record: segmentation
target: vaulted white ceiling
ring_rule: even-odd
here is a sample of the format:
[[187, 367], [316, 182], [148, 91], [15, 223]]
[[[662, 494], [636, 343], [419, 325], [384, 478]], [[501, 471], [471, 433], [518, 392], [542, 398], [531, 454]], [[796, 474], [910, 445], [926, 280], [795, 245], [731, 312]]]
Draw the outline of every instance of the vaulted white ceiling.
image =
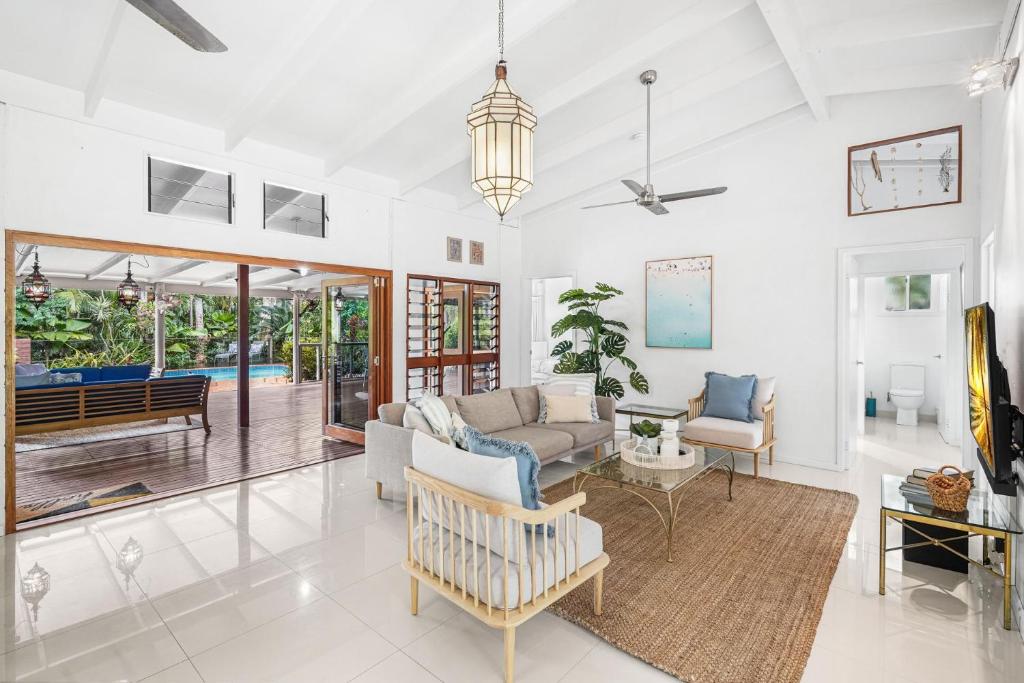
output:
[[[222, 54], [196, 53], [121, 0], [0, 0], [0, 69], [82, 91], [84, 115], [91, 116], [110, 99], [222, 130], [228, 152], [249, 138], [322, 158], [326, 176], [348, 166], [397, 179], [404, 193], [425, 187], [452, 194], [467, 207], [478, 198], [469, 188], [465, 114], [491, 82], [496, 54], [496, 3], [473, 0], [277, 0], [178, 0], [181, 5], [230, 47]], [[969, 65], [993, 54], [1008, 0], [611, 0], [506, 0], [506, 51], [510, 83], [534, 106], [540, 120], [535, 139], [536, 187], [517, 207], [519, 213], [532, 213], [638, 171], [643, 162], [643, 91], [636, 78], [646, 67], [659, 70], [653, 98], [656, 161], [676, 159], [801, 110], [826, 120], [831, 96], [965, 82]]]

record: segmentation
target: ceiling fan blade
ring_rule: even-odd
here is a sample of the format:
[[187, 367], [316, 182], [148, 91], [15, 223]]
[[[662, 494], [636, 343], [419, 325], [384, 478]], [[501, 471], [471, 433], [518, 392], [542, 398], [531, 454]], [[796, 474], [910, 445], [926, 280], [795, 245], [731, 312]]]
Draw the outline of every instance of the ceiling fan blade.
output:
[[644, 191], [644, 187], [635, 181], [628, 179], [624, 179], [620, 181], [628, 188], [638, 196], [642, 195]]
[[662, 215], [670, 213], [662, 204], [658, 202], [653, 203], [644, 205], [643, 206], [653, 213], [657, 215]]
[[599, 208], [619, 205], [630, 204], [635, 204], [637, 200], [627, 200], [623, 201], [594, 205], [590, 205], [581, 207], [581, 209], [586, 209]]
[[225, 52], [228, 48], [218, 39], [176, 3], [172, 0], [126, 0], [134, 7], [189, 46], [200, 52]]
[[659, 195], [659, 201], [666, 202], [709, 196], [723, 193], [728, 189], [725, 187], [714, 187], [705, 189]]

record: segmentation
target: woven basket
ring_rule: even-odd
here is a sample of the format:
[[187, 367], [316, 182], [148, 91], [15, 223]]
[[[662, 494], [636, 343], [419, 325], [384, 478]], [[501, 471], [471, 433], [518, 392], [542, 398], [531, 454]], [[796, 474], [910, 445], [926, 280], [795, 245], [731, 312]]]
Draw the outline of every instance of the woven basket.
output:
[[[968, 498], [972, 487], [971, 482], [958, 467], [951, 465], [943, 465], [936, 473], [929, 476], [926, 480], [926, 487], [932, 500], [936, 507], [945, 510], [960, 512], [966, 510]], [[952, 470], [956, 472], [956, 476], [950, 476], [942, 473], [947, 470]]]

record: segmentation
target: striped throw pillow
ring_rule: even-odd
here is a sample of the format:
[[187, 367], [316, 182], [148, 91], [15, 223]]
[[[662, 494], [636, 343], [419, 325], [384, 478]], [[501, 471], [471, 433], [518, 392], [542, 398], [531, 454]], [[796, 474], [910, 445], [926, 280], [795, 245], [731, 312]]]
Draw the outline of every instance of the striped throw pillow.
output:
[[422, 412], [435, 434], [446, 437], [451, 438], [454, 428], [451, 412], [441, 399], [433, 393], [427, 392], [413, 404]]

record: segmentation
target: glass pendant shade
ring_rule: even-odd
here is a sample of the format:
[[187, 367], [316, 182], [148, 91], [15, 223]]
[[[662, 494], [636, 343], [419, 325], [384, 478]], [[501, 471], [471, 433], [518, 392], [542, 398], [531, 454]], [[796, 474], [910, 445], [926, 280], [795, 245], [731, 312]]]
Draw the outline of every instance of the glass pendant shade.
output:
[[501, 61], [496, 67], [496, 79], [482, 99], [473, 105], [467, 118], [468, 130], [471, 140], [472, 187], [482, 194], [484, 201], [503, 217], [533, 185], [533, 135], [537, 121], [532, 109], [507, 83], [505, 62]]
[[21, 285], [23, 294], [28, 300], [37, 305], [44, 303], [50, 298], [51, 292], [51, 284], [40, 272], [37, 252], [35, 259], [32, 272], [24, 278]]
[[142, 290], [139, 284], [135, 282], [132, 276], [130, 265], [126, 277], [117, 287], [117, 297], [119, 302], [125, 307], [130, 309], [141, 300]]

